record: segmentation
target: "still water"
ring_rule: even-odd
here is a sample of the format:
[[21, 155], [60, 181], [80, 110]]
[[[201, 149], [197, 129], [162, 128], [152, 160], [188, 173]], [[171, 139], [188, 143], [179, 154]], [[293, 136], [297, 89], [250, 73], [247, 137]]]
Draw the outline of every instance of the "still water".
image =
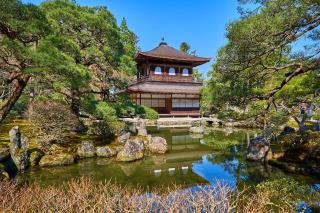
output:
[[81, 160], [76, 164], [62, 167], [40, 168], [34, 168], [29, 170], [25, 173], [17, 176], [16, 179], [23, 182], [37, 182], [44, 185], [51, 185], [60, 184], [65, 181], [84, 176], [89, 176], [96, 181], [111, 181], [128, 186], [134, 187], [138, 185], [144, 188], [151, 188], [157, 186], [165, 186], [173, 184], [182, 184], [188, 186], [195, 186], [201, 184], [212, 184], [219, 179], [232, 185], [248, 185], [255, 184], [267, 179], [272, 179], [284, 177], [291, 177], [299, 181], [304, 184], [309, 184], [316, 187], [319, 186], [320, 180], [309, 176], [288, 174], [274, 167], [246, 161], [245, 156], [246, 147], [250, 138], [258, 133], [251, 130], [227, 129], [214, 129], [208, 134], [204, 135], [190, 135], [188, 129], [180, 128], [160, 128], [153, 127], [148, 129], [148, 133], [154, 136], [159, 136], [164, 137], [167, 141], [169, 149], [167, 154], [146, 157], [142, 160], [130, 163], [123, 163], [115, 162], [114, 159], [96, 158]]

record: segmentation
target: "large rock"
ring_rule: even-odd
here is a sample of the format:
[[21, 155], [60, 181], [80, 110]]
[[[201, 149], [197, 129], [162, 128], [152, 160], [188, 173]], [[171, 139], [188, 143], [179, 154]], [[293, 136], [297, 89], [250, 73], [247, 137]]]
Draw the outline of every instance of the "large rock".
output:
[[80, 158], [87, 158], [94, 157], [96, 154], [96, 150], [93, 143], [89, 141], [83, 141], [79, 147], [78, 148], [77, 153]]
[[116, 151], [112, 149], [108, 146], [103, 146], [105, 147], [98, 147], [96, 148], [96, 152], [97, 156], [102, 157], [111, 157], [116, 155], [117, 153]]
[[126, 143], [127, 139], [128, 141], [131, 135], [131, 134], [132, 133], [128, 132], [126, 133], [125, 133], [120, 136], [116, 139], [116, 141], [122, 144]]
[[74, 163], [74, 156], [70, 154], [66, 154], [65, 152], [65, 154], [47, 155], [43, 156], [40, 161], [39, 164], [39, 165], [43, 167], [54, 166], [69, 165]]
[[263, 136], [259, 136], [251, 139], [248, 147], [247, 154], [246, 156], [248, 160], [257, 161], [268, 161], [272, 156], [272, 152], [270, 146], [270, 142]]
[[124, 146], [123, 150], [120, 151], [117, 155], [117, 160], [120, 161], [134, 161], [143, 158], [144, 154], [144, 145], [143, 141], [139, 139], [134, 139], [136, 140], [128, 140]]
[[28, 150], [28, 146], [27, 139], [21, 135], [21, 134], [20, 130], [18, 126], [14, 126], [9, 132], [10, 142], [10, 154], [12, 159], [16, 166], [19, 171], [23, 171], [28, 167], [29, 163], [29, 156], [30, 154]]
[[5, 160], [9, 158], [10, 156], [9, 148], [0, 148], [0, 162]]
[[164, 154], [167, 150], [167, 143], [165, 139], [161, 137], [151, 137], [151, 138], [147, 144], [147, 145], [146, 149], [152, 153], [159, 154]]
[[201, 134], [205, 133], [204, 132], [204, 128], [200, 126], [198, 127], [190, 127], [189, 131], [192, 133]]

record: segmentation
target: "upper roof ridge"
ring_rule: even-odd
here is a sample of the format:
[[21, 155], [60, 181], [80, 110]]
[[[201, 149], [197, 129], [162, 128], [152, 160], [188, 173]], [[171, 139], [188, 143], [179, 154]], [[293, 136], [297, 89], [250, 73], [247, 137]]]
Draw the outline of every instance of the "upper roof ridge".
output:
[[174, 48], [168, 45], [166, 42], [162, 41], [159, 45], [159, 46], [149, 51], [143, 52], [139, 52], [136, 56], [136, 60], [142, 60], [145, 58], [149, 58], [167, 60], [175, 61], [186, 62], [194, 63], [195, 65], [199, 65], [210, 61], [210, 58], [207, 58], [195, 56], [184, 52]]

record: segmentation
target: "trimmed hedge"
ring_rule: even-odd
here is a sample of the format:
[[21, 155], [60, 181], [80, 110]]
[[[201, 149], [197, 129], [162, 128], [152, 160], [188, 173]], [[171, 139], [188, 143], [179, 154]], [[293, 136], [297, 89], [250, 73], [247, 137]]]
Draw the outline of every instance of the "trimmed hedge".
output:
[[155, 110], [149, 107], [142, 105], [141, 106], [137, 106], [136, 111], [137, 114], [145, 116], [143, 117], [150, 120], [154, 120], [158, 119], [159, 115]]

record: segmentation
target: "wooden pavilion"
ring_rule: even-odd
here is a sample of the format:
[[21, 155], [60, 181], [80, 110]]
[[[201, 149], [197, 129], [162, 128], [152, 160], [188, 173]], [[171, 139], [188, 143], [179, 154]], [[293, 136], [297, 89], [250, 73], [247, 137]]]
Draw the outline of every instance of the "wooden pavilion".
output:
[[138, 72], [136, 81], [129, 86], [127, 90], [133, 102], [140, 105], [144, 105], [153, 108], [161, 115], [199, 116], [200, 116], [200, 90], [202, 86], [202, 82], [198, 82], [193, 76], [193, 68], [210, 61], [210, 58], [197, 57], [183, 52], [169, 46], [165, 42], [161, 42], [159, 46], [147, 52], [138, 52], [135, 59], [137, 63]]

